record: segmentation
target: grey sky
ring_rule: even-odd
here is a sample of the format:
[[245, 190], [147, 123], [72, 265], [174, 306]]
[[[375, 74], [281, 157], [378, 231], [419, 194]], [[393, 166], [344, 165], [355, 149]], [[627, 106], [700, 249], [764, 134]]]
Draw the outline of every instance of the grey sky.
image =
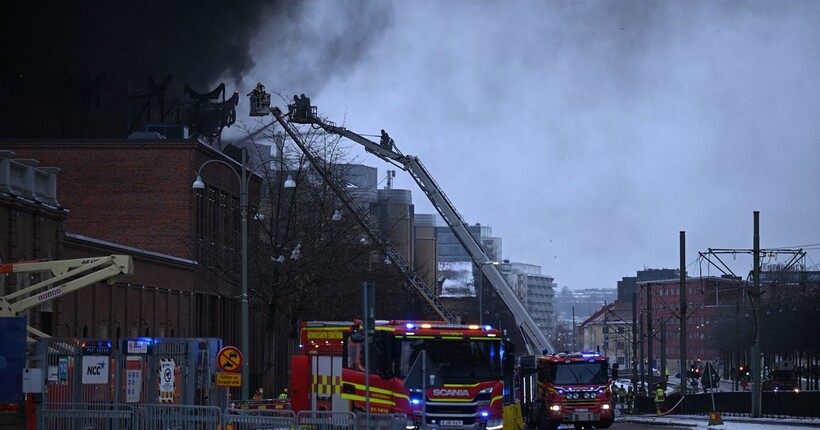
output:
[[[820, 244], [818, 174], [820, 152], [820, 1], [713, 2], [651, 1], [444, 1], [346, 2], [312, 1], [288, 24], [273, 22], [252, 42], [255, 65], [242, 84], [249, 89], [257, 80], [280, 94], [307, 93], [322, 115], [360, 134], [376, 134], [386, 128], [404, 153], [418, 155], [467, 222], [492, 226], [494, 235], [504, 237], [504, 258], [539, 265], [563, 287], [614, 287], [619, 279], [643, 268], [678, 268], [679, 230], [687, 233], [687, 263], [708, 248], [752, 248], [752, 211], [761, 210], [761, 245], [766, 248]], [[398, 172], [394, 187], [412, 189], [417, 214], [435, 212], [407, 173]], [[381, 178], [391, 166], [355, 147], [358, 162], [378, 167]], [[744, 277], [751, 266], [751, 257], [738, 256], [735, 268]], [[690, 274], [708, 273], [708, 265], [689, 265]], [[816, 249], [809, 252], [808, 266], [820, 263]]]

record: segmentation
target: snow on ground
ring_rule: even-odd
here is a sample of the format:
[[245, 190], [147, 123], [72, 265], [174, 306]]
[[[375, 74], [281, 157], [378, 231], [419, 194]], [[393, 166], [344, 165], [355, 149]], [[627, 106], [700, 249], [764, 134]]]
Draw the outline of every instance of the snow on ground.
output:
[[702, 416], [686, 416], [680, 415], [659, 417], [647, 415], [642, 416], [638, 416], [624, 416], [616, 418], [616, 422], [620, 421], [652, 424], [677, 425], [690, 428], [710, 428], [718, 430], [762, 430], [771, 429], [782, 430], [795, 429], [820, 428], [820, 419], [789, 419], [763, 418], [753, 419], [745, 417], [722, 417], [724, 425], [708, 426], [708, 417]]

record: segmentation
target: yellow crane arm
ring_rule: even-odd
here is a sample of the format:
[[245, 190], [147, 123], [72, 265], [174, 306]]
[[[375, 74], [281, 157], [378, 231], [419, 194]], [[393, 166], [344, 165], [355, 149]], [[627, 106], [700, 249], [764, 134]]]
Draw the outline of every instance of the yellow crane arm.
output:
[[[13, 317], [30, 308], [73, 292], [80, 289], [103, 281], [110, 285], [115, 284], [122, 276], [129, 276], [133, 274], [133, 261], [131, 255], [111, 255], [103, 257], [94, 257], [66, 260], [25, 262], [4, 264], [0, 265], [0, 274], [21, 273], [51, 272], [53, 277], [10, 294], [0, 297], [0, 317]], [[40, 337], [49, 337], [43, 333], [29, 327], [29, 332], [33, 333]]]

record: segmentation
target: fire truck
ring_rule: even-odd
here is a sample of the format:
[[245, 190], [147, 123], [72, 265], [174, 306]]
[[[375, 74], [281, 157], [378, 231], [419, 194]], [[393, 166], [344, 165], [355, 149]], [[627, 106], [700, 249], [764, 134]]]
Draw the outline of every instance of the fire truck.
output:
[[521, 357], [518, 370], [516, 396], [521, 401], [523, 417], [530, 428], [547, 429], [557, 429], [560, 424], [572, 424], [576, 428], [593, 426], [597, 428], [609, 428], [614, 421], [613, 395], [608, 370], [608, 359], [596, 352], [576, 352]]
[[368, 406], [371, 413], [393, 413], [406, 414], [406, 428], [423, 428], [499, 429], [503, 427], [504, 377], [512, 374], [514, 362], [512, 347], [499, 330], [486, 326], [452, 324], [442, 321], [428, 321], [376, 320], [367, 356], [361, 323], [354, 321], [303, 322], [300, 331], [300, 354], [292, 358], [291, 383], [291, 405], [294, 410], [366, 411]]

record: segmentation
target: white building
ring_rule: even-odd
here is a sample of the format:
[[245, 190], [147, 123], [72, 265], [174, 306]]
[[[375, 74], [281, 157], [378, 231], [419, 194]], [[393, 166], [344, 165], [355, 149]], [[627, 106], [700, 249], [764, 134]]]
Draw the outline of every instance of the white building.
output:
[[552, 334], [555, 328], [554, 299], [556, 285], [553, 278], [548, 275], [541, 274], [541, 266], [532, 264], [505, 261], [498, 267], [530, 314], [536, 324], [545, 336]]

